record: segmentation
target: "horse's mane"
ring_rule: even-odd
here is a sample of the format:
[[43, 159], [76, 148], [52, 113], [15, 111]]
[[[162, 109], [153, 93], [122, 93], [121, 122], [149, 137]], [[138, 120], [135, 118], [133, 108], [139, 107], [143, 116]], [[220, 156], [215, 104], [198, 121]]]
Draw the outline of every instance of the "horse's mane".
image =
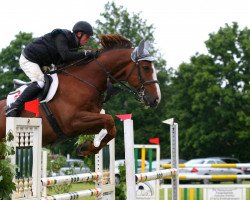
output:
[[100, 38], [100, 42], [102, 46], [102, 50], [104, 51], [112, 49], [123, 48], [130, 48], [132, 47], [132, 43], [126, 38], [118, 34], [109, 34], [105, 35], [101, 35]]

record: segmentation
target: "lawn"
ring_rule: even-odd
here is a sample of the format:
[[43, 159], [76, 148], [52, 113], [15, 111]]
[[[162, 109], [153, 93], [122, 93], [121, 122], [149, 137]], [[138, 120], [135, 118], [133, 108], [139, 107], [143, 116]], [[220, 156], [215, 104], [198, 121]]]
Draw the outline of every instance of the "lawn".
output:
[[[72, 184], [72, 189], [71, 187], [70, 192], [85, 190], [95, 188], [95, 187], [94, 183], [74, 183], [76, 184]], [[94, 197], [82, 197], [84, 198], [79, 198], [79, 200], [93, 200], [96, 198]], [[50, 192], [52, 191], [48, 191], [48, 195], [52, 195], [57, 194], [54, 191]]]

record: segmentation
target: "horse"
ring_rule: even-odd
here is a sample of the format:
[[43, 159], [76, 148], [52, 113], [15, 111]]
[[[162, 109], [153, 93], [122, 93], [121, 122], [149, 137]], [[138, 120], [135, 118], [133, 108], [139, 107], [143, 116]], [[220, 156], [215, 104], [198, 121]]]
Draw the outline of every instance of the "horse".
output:
[[[108, 114], [100, 114], [103, 103], [103, 96], [107, 88], [108, 83], [112, 85], [119, 84], [129, 92], [136, 96], [136, 98], [147, 106], [151, 107], [155, 107], [159, 104], [161, 97], [160, 89], [153, 63], [155, 59], [149, 53], [147, 41], [142, 40], [137, 47], [133, 48], [129, 39], [117, 34], [100, 35], [100, 43], [102, 47], [99, 51], [99, 56], [86, 64], [81, 63], [72, 65], [66, 65], [66, 67], [58, 68], [57, 72], [59, 83], [58, 88], [53, 99], [47, 103], [65, 137], [70, 138], [76, 137], [82, 134], [97, 134], [102, 131], [106, 131], [106, 135], [101, 140], [99, 146], [94, 145], [93, 141], [85, 141], [82, 151], [82, 155], [92, 155], [97, 153], [111, 140], [116, 136], [116, 128], [114, 120], [112, 116]], [[50, 144], [54, 144], [57, 140], [58, 136], [46, 118], [45, 114], [41, 109], [41, 104], [39, 108], [43, 126], [42, 131], [42, 142], [43, 146]], [[0, 140], [5, 137], [6, 121], [5, 111], [6, 105], [6, 99], [0, 101]], [[30, 112], [23, 110], [20, 117], [34, 117], [34, 115]]]

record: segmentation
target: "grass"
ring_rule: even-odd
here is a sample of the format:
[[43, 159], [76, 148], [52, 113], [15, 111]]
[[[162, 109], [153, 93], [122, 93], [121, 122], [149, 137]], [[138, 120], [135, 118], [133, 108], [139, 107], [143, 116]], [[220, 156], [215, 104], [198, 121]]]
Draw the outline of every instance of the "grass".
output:
[[[70, 192], [85, 190], [90, 189], [96, 188], [95, 187], [94, 183], [76, 183], [71, 185], [73, 186], [70, 188]], [[84, 198], [79, 198], [79, 200], [95, 200], [95, 197], [82, 197]], [[49, 191], [48, 189], [48, 195], [52, 195], [56, 194], [55, 191]]]

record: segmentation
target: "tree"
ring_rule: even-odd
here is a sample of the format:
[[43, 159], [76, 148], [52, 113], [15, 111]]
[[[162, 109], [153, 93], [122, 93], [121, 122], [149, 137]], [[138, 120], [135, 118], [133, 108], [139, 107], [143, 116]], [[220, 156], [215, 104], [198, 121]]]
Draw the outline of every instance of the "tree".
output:
[[176, 117], [180, 125], [180, 149], [181, 153], [185, 158], [211, 156], [216, 156], [220, 153], [225, 156], [235, 156], [243, 160], [249, 159], [250, 133], [249, 129], [250, 105], [249, 92], [250, 70], [250, 39], [250, 30], [246, 28], [240, 31], [237, 23], [233, 23], [231, 26], [227, 24], [216, 33], [211, 33], [209, 38], [205, 43], [208, 49], [209, 55], [197, 54], [191, 58], [190, 64], [185, 63], [180, 66], [179, 70], [173, 78], [172, 90], [179, 91], [172, 95], [169, 106], [170, 111], [169, 114]]
[[33, 38], [31, 33], [27, 33], [19, 32], [20, 33], [15, 36], [15, 40], [11, 41], [9, 46], [1, 50], [0, 55], [0, 99], [2, 99], [6, 97], [9, 92], [13, 90], [13, 85], [12, 81], [15, 77], [16, 78], [24, 80], [27, 80], [27, 78], [20, 68], [19, 65], [19, 58], [21, 54], [21, 52], [25, 45], [26, 45], [31, 42]]

